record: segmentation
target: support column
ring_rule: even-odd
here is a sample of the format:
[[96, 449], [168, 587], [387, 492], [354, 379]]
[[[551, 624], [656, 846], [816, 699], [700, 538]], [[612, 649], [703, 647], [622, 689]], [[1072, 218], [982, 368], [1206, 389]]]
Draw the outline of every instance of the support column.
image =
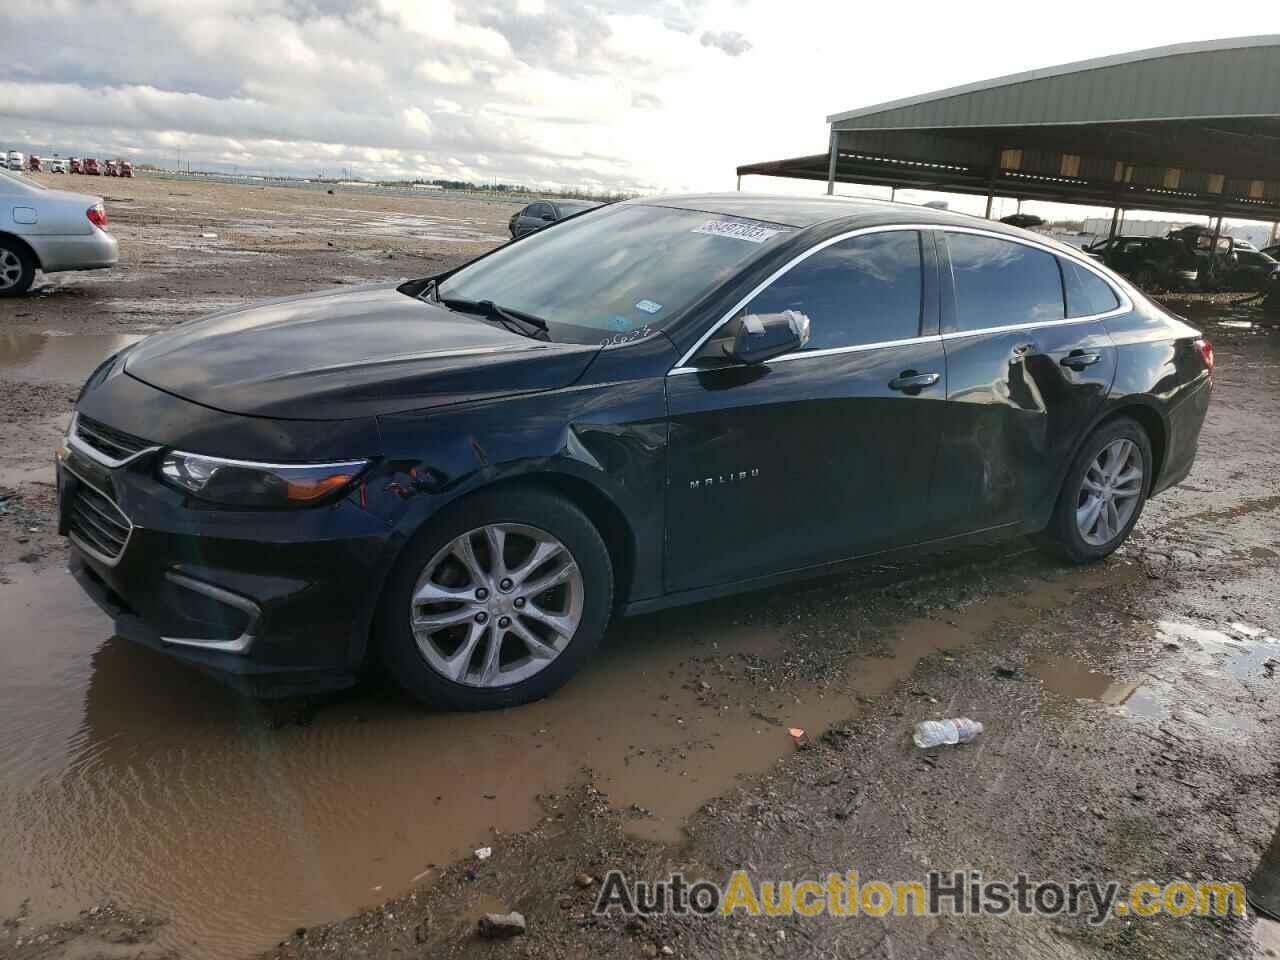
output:
[[1272, 223], [1268, 245], [1269, 246], [1274, 245], [1276, 242], [1278, 230], [1280, 227], [1280, 221]]
[[837, 168], [839, 134], [833, 127], [830, 134], [829, 159], [829, 164], [826, 195], [833, 195]]
[[1209, 264], [1211, 280], [1216, 279], [1218, 266], [1217, 257], [1217, 245], [1221, 232], [1223, 221], [1223, 215], [1219, 214], [1215, 220], [1209, 254]]
[[891, 202], [896, 201], [896, 185], [891, 186], [891, 194], [890, 198]]
[[740, 193], [741, 189], [741, 176], [739, 173], [737, 176], [737, 184], [736, 188]]
[[989, 173], [988, 183], [989, 187], [986, 199], [986, 207], [984, 217], [990, 221], [993, 211], [994, 189], [999, 170], [1001, 151], [1000, 146], [993, 149]]
[[1120, 220], [1122, 213], [1121, 209], [1118, 205], [1113, 209], [1113, 214], [1108, 239], [1113, 241], [1118, 232]]

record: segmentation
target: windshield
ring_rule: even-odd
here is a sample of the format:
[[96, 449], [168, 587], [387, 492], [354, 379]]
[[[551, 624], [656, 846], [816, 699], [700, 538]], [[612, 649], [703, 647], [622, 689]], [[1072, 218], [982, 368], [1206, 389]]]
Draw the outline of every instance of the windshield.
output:
[[436, 295], [442, 300], [489, 301], [508, 310], [534, 315], [546, 321], [553, 340], [583, 343], [619, 343], [639, 339], [670, 325], [684, 310], [755, 257], [781, 242], [790, 231], [786, 227], [709, 213], [629, 204], [601, 208], [534, 234], [458, 271], [440, 284]]

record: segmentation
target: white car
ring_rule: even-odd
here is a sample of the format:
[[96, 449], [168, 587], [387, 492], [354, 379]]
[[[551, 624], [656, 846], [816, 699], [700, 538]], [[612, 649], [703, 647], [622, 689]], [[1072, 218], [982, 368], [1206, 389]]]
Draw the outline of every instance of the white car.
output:
[[25, 159], [24, 155], [17, 151], [9, 151], [6, 160], [6, 168], [12, 171], [20, 171], [24, 168]]
[[58, 173], [65, 174], [67, 170], [65, 161], [61, 159], [54, 159], [49, 162], [49, 172], [57, 174]]
[[49, 189], [18, 173], [0, 170], [0, 298], [22, 295], [30, 288], [37, 268], [47, 272], [98, 269], [114, 266], [118, 261], [118, 242], [107, 231], [107, 216], [101, 198], [72, 192]]

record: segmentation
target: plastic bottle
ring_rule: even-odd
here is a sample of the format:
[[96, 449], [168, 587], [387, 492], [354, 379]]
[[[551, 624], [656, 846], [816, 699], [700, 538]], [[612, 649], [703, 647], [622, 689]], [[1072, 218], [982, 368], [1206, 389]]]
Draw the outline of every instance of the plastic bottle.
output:
[[983, 724], [968, 718], [957, 718], [953, 719], [920, 721], [915, 728], [914, 741], [917, 747], [928, 748], [946, 744], [951, 745], [972, 742], [983, 730]]

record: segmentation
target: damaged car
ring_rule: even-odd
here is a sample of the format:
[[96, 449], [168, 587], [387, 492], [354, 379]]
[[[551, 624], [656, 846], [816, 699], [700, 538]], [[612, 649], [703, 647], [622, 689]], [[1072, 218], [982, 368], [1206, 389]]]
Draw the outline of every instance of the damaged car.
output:
[[1213, 349], [1200, 333], [1082, 252], [1015, 228], [921, 207], [855, 200], [733, 194], [650, 198], [601, 207], [516, 240], [452, 271], [412, 281], [298, 296], [232, 309], [155, 334], [109, 358], [86, 381], [57, 457], [60, 526], [72, 543], [77, 580], [115, 616], [119, 633], [261, 695], [340, 688], [375, 660], [415, 698], [450, 709], [503, 708], [549, 695], [587, 662], [613, 619], [832, 572], [846, 566], [1034, 534], [1076, 563], [1103, 559], [1127, 539], [1147, 500], [1189, 475], [1212, 391]]

